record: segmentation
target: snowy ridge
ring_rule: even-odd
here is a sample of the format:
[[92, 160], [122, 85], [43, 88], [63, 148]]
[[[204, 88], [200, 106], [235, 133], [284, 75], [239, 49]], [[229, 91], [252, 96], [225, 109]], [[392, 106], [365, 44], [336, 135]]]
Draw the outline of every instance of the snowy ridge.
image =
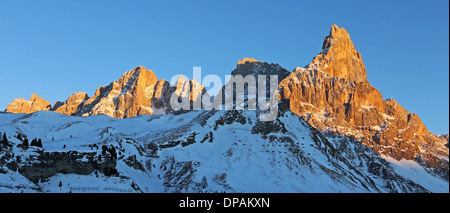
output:
[[[402, 166], [390, 159], [381, 157], [360, 143], [349, 138], [323, 135], [290, 111], [280, 113], [279, 118], [272, 122], [261, 122], [257, 120], [259, 111], [210, 111], [200, 110], [177, 115], [144, 115], [123, 119], [117, 119], [102, 115], [86, 117], [67, 116], [51, 112], [39, 112], [31, 114], [0, 114], [0, 132], [8, 134], [9, 146], [0, 150], [0, 192], [204, 192], [448, 192], [448, 182], [432, 175], [418, 165]], [[26, 148], [21, 145], [24, 137], [29, 139], [36, 138], [42, 139], [43, 147], [30, 146]], [[20, 133], [22, 140], [16, 137]]]

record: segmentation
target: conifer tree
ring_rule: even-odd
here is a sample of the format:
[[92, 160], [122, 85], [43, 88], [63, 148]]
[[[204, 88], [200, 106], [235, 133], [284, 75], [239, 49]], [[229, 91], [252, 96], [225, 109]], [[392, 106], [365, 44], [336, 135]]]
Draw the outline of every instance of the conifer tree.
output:
[[37, 142], [37, 146], [41, 148], [43, 147], [42, 144], [42, 140], [39, 138]]
[[27, 148], [29, 147], [29, 142], [27, 138], [26, 137], [23, 141], [22, 145]]
[[8, 145], [8, 141], [7, 138], [6, 133], [3, 133], [3, 136], [2, 141], [1, 141], [4, 146], [7, 146]]
[[106, 155], [107, 148], [106, 145], [102, 145], [102, 155]]
[[30, 146], [32, 146], [41, 147], [42, 149], [42, 140], [40, 139], [35, 138], [31, 141]]

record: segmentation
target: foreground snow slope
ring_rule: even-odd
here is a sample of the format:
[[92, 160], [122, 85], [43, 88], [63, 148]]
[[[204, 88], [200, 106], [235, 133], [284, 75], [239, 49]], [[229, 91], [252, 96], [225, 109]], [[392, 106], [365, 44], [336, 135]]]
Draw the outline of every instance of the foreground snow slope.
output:
[[[125, 119], [116, 119], [103, 115], [87, 117], [68, 116], [50, 112], [38, 112], [31, 114], [18, 114], [0, 113], [0, 132], [7, 133], [9, 144], [0, 151], [0, 192], [265, 192], [448, 192], [449, 188], [448, 181], [440, 179], [413, 162], [396, 162], [391, 159], [385, 160], [363, 145], [349, 138], [325, 136], [290, 112], [281, 112], [279, 118], [272, 122], [258, 122], [258, 111], [209, 111], [201, 110], [178, 115], [143, 115]], [[24, 139], [40, 138], [43, 144], [42, 148], [33, 146], [25, 147], [21, 145]]]

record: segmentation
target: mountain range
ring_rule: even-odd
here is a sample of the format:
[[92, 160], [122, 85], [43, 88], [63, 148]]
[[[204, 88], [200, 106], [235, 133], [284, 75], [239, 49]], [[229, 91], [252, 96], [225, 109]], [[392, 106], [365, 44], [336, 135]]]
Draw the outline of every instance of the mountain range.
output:
[[[75, 92], [63, 102], [50, 103], [34, 93], [28, 101], [22, 98], [14, 99], [4, 112], [0, 113], [0, 132], [7, 134], [7, 142], [0, 147], [0, 191], [17, 192], [247, 192], [449, 192], [449, 160], [448, 135], [435, 135], [428, 130], [417, 115], [409, 112], [393, 99], [384, 99], [380, 92], [369, 83], [362, 57], [353, 44], [347, 31], [333, 24], [328, 36], [324, 37], [322, 49], [309, 65], [297, 68], [290, 72], [279, 65], [248, 58], [241, 59], [230, 75], [277, 75], [278, 117], [272, 121], [258, 121], [259, 110], [208, 110], [178, 111], [173, 109], [169, 103], [171, 94], [175, 93], [188, 99], [192, 105], [201, 101], [201, 96], [206, 94], [206, 89], [199, 82], [181, 77], [172, 85], [166, 80], [157, 78], [154, 72], [141, 66], [132, 69], [107, 86], [99, 87], [91, 98], [86, 92]], [[39, 138], [43, 142], [42, 147], [25, 145], [24, 141]]]

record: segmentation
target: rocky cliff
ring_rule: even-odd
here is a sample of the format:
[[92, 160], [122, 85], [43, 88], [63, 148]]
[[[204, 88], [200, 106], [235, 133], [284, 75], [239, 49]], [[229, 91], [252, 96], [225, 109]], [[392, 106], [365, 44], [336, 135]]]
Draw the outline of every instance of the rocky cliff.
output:
[[315, 57], [311, 63], [304, 68], [296, 68], [288, 77], [281, 81], [279, 85], [281, 99], [290, 99], [290, 109], [310, 124], [321, 131], [330, 134], [351, 136], [371, 148], [379, 154], [391, 157], [398, 160], [402, 159], [415, 160], [429, 168], [437, 168], [448, 180], [448, 149], [445, 141], [429, 132], [420, 119], [418, 115], [409, 112], [393, 99], [383, 100], [381, 93], [366, 80], [366, 70], [360, 53], [355, 48], [346, 30], [333, 24], [329, 35], [325, 37], [322, 51]]
[[142, 66], [139, 66], [125, 73], [117, 80], [106, 86], [99, 87], [93, 96], [89, 97], [86, 92], [78, 92], [73, 94], [64, 102], [56, 102], [52, 108], [50, 102], [46, 101], [33, 93], [30, 101], [26, 101], [22, 98], [15, 99], [8, 107], [5, 111], [15, 113], [32, 113], [38, 111], [52, 111], [67, 115], [83, 116], [100, 115], [104, 114], [116, 118], [126, 118], [146, 114], [150, 115], [157, 114], [174, 113], [170, 105], [170, 97], [174, 92], [183, 96], [183, 94], [189, 94], [189, 100], [191, 103], [201, 101], [200, 96], [206, 92], [205, 88], [195, 81], [191, 80], [179, 79], [174, 86], [170, 86], [169, 82], [163, 79], [159, 80], [156, 76], [153, 71], [149, 70]]
[[5, 111], [7, 112], [16, 113], [31, 113], [39, 111], [46, 111], [50, 110], [51, 106], [51, 103], [41, 98], [36, 94], [32, 94], [32, 95], [29, 101], [26, 101], [26, 100], [22, 98], [18, 98], [14, 100], [10, 103]]
[[78, 92], [73, 94], [63, 103], [59, 102], [55, 103], [51, 111], [54, 111], [62, 114], [69, 115], [74, 115], [80, 112], [80, 111], [84, 105], [84, 104], [89, 98], [86, 92]]

